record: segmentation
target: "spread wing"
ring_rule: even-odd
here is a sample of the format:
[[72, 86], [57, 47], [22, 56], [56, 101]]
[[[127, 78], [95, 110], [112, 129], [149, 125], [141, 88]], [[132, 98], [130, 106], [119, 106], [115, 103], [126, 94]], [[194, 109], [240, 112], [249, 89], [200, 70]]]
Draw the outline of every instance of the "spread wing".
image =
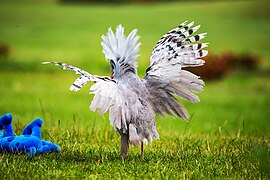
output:
[[62, 70], [68, 70], [75, 71], [75, 73], [80, 75], [81, 76], [77, 78], [71, 86], [70, 89], [72, 91], [77, 91], [81, 89], [86, 83], [90, 81], [94, 82], [105, 81], [111, 81], [115, 82], [113, 80], [109, 80], [111, 79], [107, 76], [99, 76], [93, 75], [81, 69], [76, 67], [69, 64], [67, 64], [59, 62], [44, 62], [41, 64], [53, 64], [57, 66], [61, 66], [62, 68]]
[[193, 93], [198, 93], [202, 91], [204, 83], [200, 78], [200, 77], [181, 68], [201, 66], [205, 63], [201, 58], [207, 55], [208, 51], [203, 49], [208, 46], [208, 43], [200, 43], [199, 41], [206, 37], [206, 33], [193, 35], [200, 27], [200, 25], [193, 27], [194, 22], [188, 23], [185, 21], [176, 28], [171, 30], [160, 39], [154, 48], [150, 58], [150, 65], [147, 69], [144, 79], [145, 84], [151, 95], [150, 100], [155, 111], [159, 114], [163, 115], [164, 112], [171, 115], [175, 114], [187, 120], [189, 117], [188, 113], [178, 100], [175, 97], [175, 95], [179, 96], [184, 99], [195, 103], [199, 102], [199, 98]]
[[57, 62], [43, 62], [43, 64], [53, 64], [57, 66], [61, 66], [63, 70], [71, 70], [75, 72], [80, 75], [73, 83], [70, 88], [71, 91], [77, 91], [81, 89], [86, 83], [91, 81], [96, 83], [90, 87], [90, 93], [95, 95], [89, 108], [93, 111], [98, 110], [99, 114], [103, 114], [109, 110], [109, 118], [111, 123], [116, 129], [120, 129], [127, 130], [127, 123], [131, 117], [135, 117], [138, 113], [137, 109], [138, 103], [138, 98], [136, 94], [124, 86], [119, 85], [113, 80], [106, 76], [99, 76], [93, 75], [81, 69], [71, 65], [63, 63]]

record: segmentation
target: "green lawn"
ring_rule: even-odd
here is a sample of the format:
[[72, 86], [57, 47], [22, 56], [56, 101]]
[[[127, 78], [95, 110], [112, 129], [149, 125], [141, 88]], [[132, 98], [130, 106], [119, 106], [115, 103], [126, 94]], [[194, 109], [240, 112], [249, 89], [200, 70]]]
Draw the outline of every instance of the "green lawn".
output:
[[2, 173], [2, 178], [41, 179], [80, 179], [84, 178], [89, 179], [143, 179], [189, 179], [193, 178], [198, 179], [223, 179], [227, 178], [238, 179], [256, 179], [260, 178], [265, 179], [269, 178], [269, 160], [265, 159], [269, 152], [269, 142], [267, 139], [247, 138], [214, 137], [203, 136], [181, 136], [177, 135], [173, 137], [169, 136], [166, 131], [161, 133], [162, 137], [160, 141], [156, 141], [146, 147], [145, 158], [143, 162], [140, 157], [139, 148], [132, 149], [127, 159], [123, 160], [119, 157], [119, 151], [118, 138], [114, 132], [105, 128], [98, 130], [93, 130], [93, 127], [79, 132], [76, 130], [66, 131], [55, 130], [54, 134], [59, 136], [54, 138], [62, 148], [62, 152], [58, 154], [52, 154], [30, 157], [6, 154], [1, 155], [1, 164], [0, 169]]
[[[269, 72], [270, 64], [270, 14], [268, 10], [269, 5], [267, 1], [259, 1], [183, 2], [152, 4], [102, 5], [62, 5], [52, 1], [24, 1], [0, 1], [0, 43], [8, 44], [11, 48], [10, 58], [0, 58], [0, 113], [11, 112], [14, 116], [14, 127], [18, 135], [24, 126], [36, 117], [44, 118], [43, 137], [59, 144], [62, 149], [61, 153], [34, 157], [0, 154], [0, 170], [5, 178], [28, 178], [40, 176], [44, 178], [127, 178], [186, 178], [226, 178], [247, 179], [269, 178], [270, 150], [269, 138], [270, 128], [269, 124], [270, 90]], [[229, 50], [238, 53], [252, 52], [260, 56], [264, 59], [261, 67], [254, 71], [238, 71], [220, 81], [207, 82], [204, 90], [200, 95], [201, 103], [194, 104], [182, 101], [192, 116], [188, 124], [177, 118], [157, 118], [157, 128], [162, 138], [146, 147], [146, 161], [140, 161], [139, 149], [132, 148], [129, 158], [124, 161], [118, 156], [119, 148], [119, 138], [109, 123], [107, 114], [100, 116], [88, 109], [92, 96], [88, 94], [89, 84], [77, 93], [68, 90], [76, 77], [72, 72], [59, 71], [57, 67], [40, 65], [41, 61], [64, 61], [81, 67], [93, 74], [108, 75], [110, 70], [101, 51], [101, 35], [105, 33], [110, 25], [114, 28], [121, 23], [129, 33], [134, 28], [138, 28], [142, 43], [139, 60], [139, 77], [143, 77], [146, 68], [149, 64], [149, 56], [154, 45], [163, 34], [186, 19], [202, 25], [200, 32], [209, 32], [205, 41], [210, 42], [209, 51], [219, 53]]]

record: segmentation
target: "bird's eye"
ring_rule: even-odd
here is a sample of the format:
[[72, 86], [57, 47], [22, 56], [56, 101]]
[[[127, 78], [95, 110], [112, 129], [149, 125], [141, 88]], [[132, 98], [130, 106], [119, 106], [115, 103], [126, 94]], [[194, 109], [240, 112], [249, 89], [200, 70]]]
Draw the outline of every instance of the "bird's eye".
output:
[[110, 63], [112, 70], [115, 69], [115, 64], [113, 60], [110, 60]]

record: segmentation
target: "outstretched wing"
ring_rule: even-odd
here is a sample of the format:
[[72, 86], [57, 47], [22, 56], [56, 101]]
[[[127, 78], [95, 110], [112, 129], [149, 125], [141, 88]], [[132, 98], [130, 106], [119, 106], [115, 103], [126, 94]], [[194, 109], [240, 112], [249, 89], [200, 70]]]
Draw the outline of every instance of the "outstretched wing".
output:
[[155, 111], [160, 114], [166, 113], [171, 115], [175, 114], [187, 120], [189, 117], [188, 113], [178, 100], [175, 98], [174, 94], [186, 100], [193, 102], [199, 102], [199, 98], [193, 93], [198, 93], [202, 91], [204, 83], [199, 77], [185, 70], [181, 69], [185, 67], [194, 67], [204, 65], [204, 60], [200, 59], [207, 55], [208, 51], [203, 49], [208, 46], [208, 43], [203, 43], [197, 42], [206, 37], [206, 33], [194, 35], [194, 34], [200, 27], [200, 25], [193, 27], [194, 22], [188, 23], [185, 21], [176, 28], [171, 30], [160, 39], [154, 48], [150, 58], [150, 65], [147, 69], [144, 81], [151, 95], [150, 100]]
[[87, 72], [81, 69], [76, 67], [69, 64], [67, 64], [60, 62], [44, 62], [41, 64], [53, 64], [57, 66], [61, 66], [62, 68], [62, 70], [71, 70], [76, 72], [74, 73], [81, 75], [79, 78], [77, 78], [71, 86], [70, 89], [72, 91], [77, 91], [81, 89], [88, 81], [96, 82], [101, 81], [114, 81], [107, 76], [98, 76], [90, 74]]
[[112, 125], [118, 130], [123, 129], [124, 133], [127, 129], [127, 123], [131, 118], [131, 114], [133, 118], [138, 114], [137, 109], [138, 103], [138, 99], [137, 95], [126, 87], [118, 84], [113, 80], [106, 76], [99, 76], [93, 75], [81, 69], [71, 65], [59, 62], [44, 62], [41, 64], [53, 64], [57, 66], [61, 66], [63, 70], [71, 70], [75, 72], [81, 76], [76, 79], [69, 89], [72, 91], [79, 91], [89, 80], [96, 83], [90, 87], [90, 93], [95, 95], [93, 99], [89, 108], [93, 111], [98, 110], [99, 114], [103, 114], [109, 110], [109, 118]]

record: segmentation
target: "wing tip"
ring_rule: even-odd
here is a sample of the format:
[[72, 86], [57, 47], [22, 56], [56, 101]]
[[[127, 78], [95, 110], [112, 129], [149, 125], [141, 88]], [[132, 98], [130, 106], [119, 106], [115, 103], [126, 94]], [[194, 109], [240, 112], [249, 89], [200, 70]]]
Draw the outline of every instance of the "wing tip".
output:
[[80, 90], [80, 89], [74, 86], [75, 85], [70, 85], [72, 86], [68, 89], [71, 91], [72, 91], [76, 92]]
[[184, 112], [182, 112], [184, 113], [180, 115], [182, 116], [180, 116], [184, 121], [189, 122], [190, 116], [188, 112], [186, 111]]
[[54, 62], [45, 61], [40, 63], [44, 65], [48, 64], [52, 64]]
[[47, 61], [42, 62], [40, 63], [44, 65], [49, 64], [54, 64], [56, 66], [60, 66], [67, 65], [67, 64], [59, 62]]

